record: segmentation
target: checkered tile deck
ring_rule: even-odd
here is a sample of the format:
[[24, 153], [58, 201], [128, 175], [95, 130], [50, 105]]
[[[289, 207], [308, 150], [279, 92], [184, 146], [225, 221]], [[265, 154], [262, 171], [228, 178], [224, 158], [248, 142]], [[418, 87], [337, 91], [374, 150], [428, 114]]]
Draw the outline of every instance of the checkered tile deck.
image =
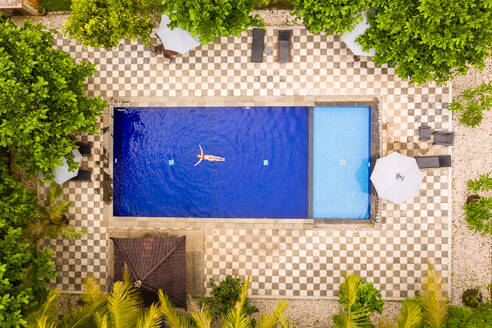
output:
[[[382, 123], [382, 154], [398, 151], [407, 155], [448, 154], [449, 148], [432, 146], [418, 141], [417, 128], [423, 122], [436, 129], [451, 129], [451, 115], [446, 108], [451, 99], [451, 87], [427, 84], [419, 87], [399, 79], [392, 68], [376, 66], [369, 58], [353, 56], [337, 36], [312, 35], [302, 28], [293, 28], [292, 63], [277, 63], [276, 28], [267, 28], [265, 44], [273, 48], [273, 55], [265, 55], [263, 63], [250, 63], [251, 34], [243, 33], [240, 38], [223, 38], [178, 57], [172, 62], [152, 53], [140, 43], [124, 42], [115, 50], [85, 49], [76, 41], [57, 36], [56, 47], [68, 52], [76, 59], [86, 59], [95, 63], [98, 71], [89, 81], [89, 93], [112, 99], [130, 100], [134, 97], [162, 97], [163, 101], [177, 97], [225, 96], [291, 96], [316, 95], [339, 96], [378, 96]], [[335, 295], [343, 271], [353, 271], [374, 282], [387, 298], [400, 298], [414, 295], [427, 260], [431, 261], [447, 280], [450, 276], [450, 207], [451, 169], [425, 170], [425, 182], [419, 197], [401, 206], [382, 201], [380, 223], [373, 228], [352, 226], [340, 227], [325, 225], [302, 229], [289, 229], [284, 226], [256, 229], [255, 225], [205, 230], [204, 253], [204, 286], [210, 277], [217, 278], [233, 273], [252, 275], [251, 292], [252, 296], [307, 297], [331, 298]], [[64, 185], [64, 196], [75, 202], [69, 212], [72, 224], [90, 231], [87, 236], [75, 241], [51, 240], [56, 256], [56, 268], [61, 272], [54, 285], [60, 289], [77, 291], [81, 289], [82, 278], [89, 272], [105, 283], [108, 233], [103, 218], [103, 193], [101, 172], [109, 165], [103, 159], [102, 135], [82, 137], [94, 143], [92, 158], [84, 158], [82, 166], [93, 168], [93, 178], [91, 183], [70, 182]]]

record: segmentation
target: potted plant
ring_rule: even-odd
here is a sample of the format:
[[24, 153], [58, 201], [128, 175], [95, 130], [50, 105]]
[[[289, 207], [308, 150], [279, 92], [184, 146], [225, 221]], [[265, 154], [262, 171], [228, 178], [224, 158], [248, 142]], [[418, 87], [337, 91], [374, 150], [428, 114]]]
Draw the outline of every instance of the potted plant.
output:
[[482, 302], [482, 293], [481, 295], [478, 285], [477, 287], [468, 289], [463, 292], [462, 297], [462, 301], [464, 305], [473, 308], [477, 308]]

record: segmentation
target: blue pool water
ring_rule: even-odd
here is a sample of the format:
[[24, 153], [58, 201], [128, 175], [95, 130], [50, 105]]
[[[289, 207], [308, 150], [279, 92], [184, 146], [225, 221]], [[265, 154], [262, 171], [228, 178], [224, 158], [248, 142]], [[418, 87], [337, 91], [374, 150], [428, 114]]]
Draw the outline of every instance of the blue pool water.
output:
[[[369, 218], [369, 168], [361, 163], [370, 157], [368, 152], [370, 119], [368, 107], [334, 108], [310, 107], [244, 107], [222, 108], [116, 108], [114, 114], [114, 187], [113, 210], [115, 216], [206, 217], [277, 218]], [[205, 153], [226, 158], [225, 162], [202, 161], [198, 166], [193, 166], [198, 160], [199, 144]], [[342, 168], [339, 164], [341, 158], [345, 161]], [[311, 162], [309, 157], [310, 149], [313, 155]]]

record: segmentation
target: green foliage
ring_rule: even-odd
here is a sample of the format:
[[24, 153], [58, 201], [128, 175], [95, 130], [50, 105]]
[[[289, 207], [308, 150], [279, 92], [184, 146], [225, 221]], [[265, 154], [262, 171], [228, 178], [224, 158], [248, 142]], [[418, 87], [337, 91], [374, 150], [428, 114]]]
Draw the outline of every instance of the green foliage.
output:
[[488, 173], [480, 175], [478, 179], [474, 180], [469, 180], [468, 183], [468, 188], [470, 191], [477, 192], [483, 192], [492, 191], [492, 177], [490, 177]]
[[168, 5], [164, 12], [171, 20], [170, 27], [178, 27], [188, 31], [195, 35], [199, 35], [202, 44], [206, 44], [210, 42], [214, 42], [216, 37], [225, 36], [234, 36], [239, 37], [241, 32], [247, 31], [249, 27], [263, 27], [263, 21], [258, 15], [252, 16], [249, 15], [253, 8], [253, 0], [215, 0], [201, 1], [191, 0], [173, 1], [169, 2], [162, 0]]
[[[357, 292], [357, 296], [355, 301], [351, 309], [352, 311], [356, 311], [360, 309], [365, 309], [369, 312], [368, 319], [372, 313], [377, 312], [381, 315], [385, 303], [379, 290], [377, 290], [371, 282], [366, 281], [366, 282], [361, 283]], [[344, 287], [347, 283], [347, 279], [341, 286], [337, 296], [340, 298], [338, 302], [346, 307], [348, 303], [348, 297], [345, 293], [348, 289]]]
[[162, 6], [156, 6], [157, 1], [141, 0], [73, 0], [72, 7], [72, 13], [68, 19], [64, 29], [66, 34], [77, 39], [85, 46], [111, 48], [116, 47], [122, 39], [127, 38], [134, 40], [141, 38], [145, 45], [150, 46], [150, 34], [152, 30], [153, 12], [161, 10]]
[[307, 29], [313, 33], [325, 32], [326, 33], [337, 33], [341, 34], [347, 31], [351, 31], [361, 20], [362, 16], [362, 12], [366, 6], [366, 0], [332, 0], [328, 1], [324, 0], [291, 0], [294, 7], [292, 14], [296, 16], [296, 20], [302, 20]]
[[484, 111], [490, 110], [492, 103], [492, 81], [481, 84], [475, 88], [466, 88], [458, 97], [458, 99], [452, 102], [449, 107], [450, 110], [461, 115], [459, 122], [464, 125], [472, 127], [478, 126], [483, 118]]
[[0, 322], [2, 327], [19, 327], [25, 323], [25, 315], [38, 306], [45, 298], [47, 293], [43, 285], [56, 275], [51, 270], [51, 252], [43, 248], [37, 253], [34, 246], [24, 241], [24, 230], [31, 218], [35, 216], [35, 210], [36, 197], [29, 192], [23, 185], [10, 175], [4, 158], [0, 156]]
[[4, 147], [15, 159], [14, 163], [21, 168], [25, 168], [28, 175], [37, 175], [42, 174], [50, 180], [53, 170], [62, 163], [65, 156], [71, 168], [75, 168], [72, 152], [75, 147], [74, 142], [66, 137], [71, 134], [92, 133], [97, 132], [97, 118], [107, 104], [99, 97], [94, 99], [87, 96], [85, 80], [94, 73], [94, 65], [84, 60], [77, 64], [67, 53], [53, 48], [53, 31], [47, 31], [40, 25], [32, 25], [26, 21], [24, 27], [19, 27], [7, 20], [0, 23], [0, 147]]
[[35, 245], [39, 246], [39, 243], [46, 238], [55, 238], [60, 234], [67, 239], [76, 239], [81, 237], [87, 232], [84, 230], [79, 232], [69, 225], [69, 220], [66, 214], [71, 204], [71, 201], [63, 201], [59, 199], [62, 194], [62, 188], [57, 184], [53, 182], [47, 192], [48, 207], [36, 206], [36, 217], [33, 218], [26, 229], [28, 239]]
[[271, 2], [271, 0], [253, 0], [253, 7], [256, 9], [260, 9], [265, 8], [269, 6]]
[[450, 306], [448, 310], [448, 316], [447, 320], [443, 324], [442, 328], [481, 328], [488, 327], [492, 326], [492, 305], [487, 303], [483, 303], [477, 309], [471, 309], [467, 307], [462, 307]]
[[373, 60], [378, 64], [388, 63], [401, 78], [408, 78], [415, 83], [422, 83], [433, 80], [442, 83], [451, 79], [454, 74], [465, 74], [469, 68], [467, 64], [480, 69], [485, 66], [484, 59], [488, 57], [492, 41], [492, 2], [480, 0], [427, 0], [423, 1], [415, 0], [370, 0], [368, 6], [372, 9], [368, 13], [368, 21], [371, 26], [358, 41], [366, 51], [372, 47], [377, 51]]
[[[210, 308], [215, 319], [222, 315], [227, 314], [235, 305], [240, 299], [241, 294], [244, 289], [244, 285], [238, 277], [227, 276], [225, 280], [220, 281], [218, 286], [213, 279], [210, 279], [209, 284], [212, 289], [211, 297], [202, 297], [198, 300], [198, 304], [202, 307], [205, 305]], [[244, 311], [248, 316], [258, 311], [258, 309], [254, 306], [249, 305], [249, 299], [247, 296], [244, 301]]]
[[468, 227], [472, 230], [479, 233], [483, 235], [492, 234], [492, 197], [484, 197], [472, 202], [465, 204], [465, 218], [468, 223]]
[[474, 288], [468, 289], [463, 292], [462, 297], [462, 301], [464, 305], [470, 307], [475, 308], [479, 306], [482, 302], [482, 296], [480, 292], [480, 287], [476, 287]]
[[48, 11], [69, 11], [71, 6], [72, 0], [39, 0], [40, 6]]
[[331, 316], [336, 328], [347, 328], [351, 327], [355, 328], [364, 327], [373, 327], [369, 316], [373, 313], [366, 307], [357, 308], [355, 305], [361, 286], [361, 278], [354, 274], [348, 276], [344, 273], [343, 275], [345, 279], [343, 283], [340, 285], [339, 296], [342, 295], [343, 299], [342, 306], [339, 310], [338, 314]]

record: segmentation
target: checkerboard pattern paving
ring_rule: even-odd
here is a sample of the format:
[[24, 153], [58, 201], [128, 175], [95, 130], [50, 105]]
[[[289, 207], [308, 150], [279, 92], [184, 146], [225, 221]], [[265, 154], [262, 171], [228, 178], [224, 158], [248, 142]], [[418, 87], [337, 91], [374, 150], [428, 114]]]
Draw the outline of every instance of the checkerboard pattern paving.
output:
[[[264, 56], [264, 63], [250, 63], [252, 33], [243, 33], [240, 38], [221, 37], [213, 44], [204, 45], [171, 61], [153, 53], [139, 42], [125, 41], [112, 51], [84, 48], [76, 41], [57, 35], [54, 46], [70, 53], [77, 60], [86, 59], [96, 64], [97, 72], [89, 81], [88, 93], [116, 101], [160, 97], [164, 106], [167, 98], [196, 97], [320, 96], [376, 96], [381, 114], [381, 149], [383, 156], [395, 150], [411, 156], [429, 154], [449, 154], [451, 149], [418, 141], [417, 128], [424, 123], [435, 129], [451, 130], [451, 113], [446, 109], [451, 100], [451, 87], [428, 84], [416, 86], [398, 78], [391, 67], [376, 65], [370, 58], [354, 56], [337, 36], [312, 35], [303, 28], [293, 27], [292, 62], [278, 64], [276, 40], [278, 28], [268, 27], [264, 44], [273, 48], [273, 54]], [[344, 271], [353, 271], [374, 282], [387, 298], [397, 299], [415, 294], [428, 259], [449, 283], [450, 275], [451, 169], [425, 169], [425, 179], [420, 196], [402, 205], [381, 201], [379, 223], [372, 227], [313, 224], [300, 229], [290, 229], [282, 224], [256, 228], [255, 224], [204, 230], [204, 287], [210, 278], [218, 279], [233, 273], [252, 276], [251, 295], [260, 297], [334, 298]], [[49, 241], [55, 251], [56, 267], [61, 273], [54, 283], [59, 289], [79, 291], [84, 274], [91, 273], [106, 283], [108, 231], [103, 223], [112, 218], [103, 218], [103, 204], [102, 172], [107, 169], [101, 135], [82, 137], [93, 143], [93, 157], [84, 158], [82, 165], [93, 169], [92, 182], [70, 182], [64, 185], [64, 196], [75, 202], [70, 211], [71, 224], [89, 231], [85, 237], [76, 241], [58, 240]]]

